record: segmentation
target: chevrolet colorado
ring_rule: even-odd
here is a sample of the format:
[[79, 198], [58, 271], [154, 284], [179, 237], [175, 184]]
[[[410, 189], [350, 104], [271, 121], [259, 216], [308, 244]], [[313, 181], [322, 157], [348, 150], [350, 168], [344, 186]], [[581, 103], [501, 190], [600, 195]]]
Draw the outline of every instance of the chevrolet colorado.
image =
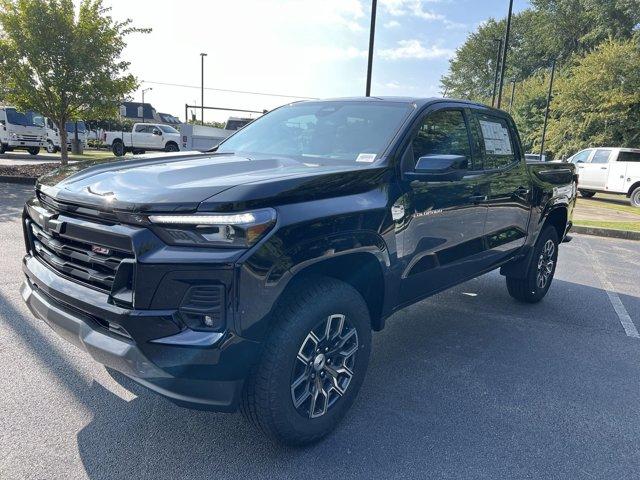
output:
[[370, 355], [372, 331], [381, 331], [391, 313], [430, 295], [499, 267], [512, 297], [521, 302], [540, 302], [552, 283], [559, 246], [570, 227], [577, 181], [573, 164], [526, 163], [515, 124], [506, 113], [470, 102], [436, 99], [356, 98], [294, 103], [272, 111], [234, 134], [209, 153], [178, 152], [96, 165], [80, 171], [76, 163], [41, 178], [24, 211], [25, 244], [23, 298], [33, 314], [98, 361], [181, 405], [219, 411], [241, 410], [252, 423], [275, 439], [292, 444], [311, 443], [330, 432], [354, 401], [365, 375]]

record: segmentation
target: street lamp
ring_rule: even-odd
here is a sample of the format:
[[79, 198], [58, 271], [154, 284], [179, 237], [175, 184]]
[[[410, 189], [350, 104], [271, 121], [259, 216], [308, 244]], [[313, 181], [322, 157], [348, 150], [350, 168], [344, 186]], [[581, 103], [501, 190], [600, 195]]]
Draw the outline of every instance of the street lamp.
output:
[[547, 97], [544, 120], [542, 136], [540, 154], [540, 159], [542, 160], [544, 154], [545, 140], [549, 115], [550, 105], [552, 98], [552, 92], [555, 74], [556, 66], [556, 60], [554, 59], [552, 63], [551, 70], [550, 79]]
[[154, 88], [150, 87], [147, 87], [149, 88], [142, 89], [141, 94], [142, 92], [142, 122], [145, 123], [145, 115], [144, 111], [145, 97], [145, 92], [150, 91]]
[[201, 124], [204, 125], [204, 57], [206, 57], [208, 53], [200, 53], [201, 59]]
[[495, 103], [499, 77], [500, 71], [500, 66], [502, 51], [503, 43], [503, 39], [495, 38], [494, 42], [498, 43], [496, 62], [495, 68], [493, 88], [492, 95], [492, 101], [491, 106], [495, 108]]

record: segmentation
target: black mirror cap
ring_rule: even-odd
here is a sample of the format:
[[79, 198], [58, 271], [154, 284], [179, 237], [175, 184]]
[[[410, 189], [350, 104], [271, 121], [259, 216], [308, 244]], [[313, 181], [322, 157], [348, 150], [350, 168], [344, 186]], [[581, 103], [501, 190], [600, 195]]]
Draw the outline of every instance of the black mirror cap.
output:
[[431, 154], [419, 158], [415, 166], [414, 171], [405, 173], [405, 176], [412, 181], [416, 180], [425, 181], [454, 181], [459, 180], [464, 176], [465, 172], [468, 168], [468, 157], [461, 155]]

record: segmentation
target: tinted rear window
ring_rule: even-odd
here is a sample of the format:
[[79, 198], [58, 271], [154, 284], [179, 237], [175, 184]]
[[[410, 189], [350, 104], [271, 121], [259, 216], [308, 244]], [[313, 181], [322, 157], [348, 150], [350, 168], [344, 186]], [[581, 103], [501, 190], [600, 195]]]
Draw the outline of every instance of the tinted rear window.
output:
[[619, 154], [618, 159], [617, 161], [624, 162], [640, 162], [640, 152], [621, 151]]

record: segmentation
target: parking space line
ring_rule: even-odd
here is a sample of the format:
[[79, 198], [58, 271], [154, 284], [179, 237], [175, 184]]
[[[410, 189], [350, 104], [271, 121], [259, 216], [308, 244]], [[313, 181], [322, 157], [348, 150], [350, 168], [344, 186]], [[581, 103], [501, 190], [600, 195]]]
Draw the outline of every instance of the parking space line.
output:
[[585, 241], [583, 249], [587, 257], [591, 257], [596, 268], [596, 271], [600, 273], [599, 279], [608, 297], [613, 308], [614, 309], [625, 332], [628, 337], [640, 338], [640, 335], [637, 329], [620, 298], [614, 289], [613, 285], [609, 280], [604, 269], [595, 252], [589, 244]]

